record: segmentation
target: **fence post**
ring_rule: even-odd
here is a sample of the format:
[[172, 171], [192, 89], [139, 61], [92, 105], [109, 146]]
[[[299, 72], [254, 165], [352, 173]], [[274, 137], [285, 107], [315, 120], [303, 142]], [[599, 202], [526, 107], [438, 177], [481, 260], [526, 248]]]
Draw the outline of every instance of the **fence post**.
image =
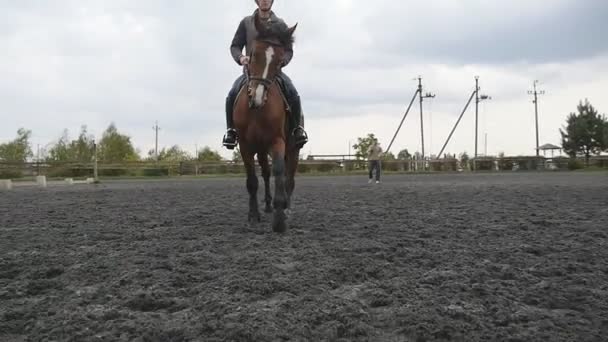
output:
[[94, 181], [97, 182], [98, 180], [98, 168], [97, 149], [97, 145], [94, 141], [94, 165], [93, 169], [94, 173]]

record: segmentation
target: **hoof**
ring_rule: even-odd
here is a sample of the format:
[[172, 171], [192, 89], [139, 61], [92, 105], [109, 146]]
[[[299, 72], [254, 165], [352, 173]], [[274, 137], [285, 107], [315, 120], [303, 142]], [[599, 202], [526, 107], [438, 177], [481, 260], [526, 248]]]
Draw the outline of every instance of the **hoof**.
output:
[[257, 223], [261, 222], [261, 217], [259, 213], [250, 213], [248, 219], [249, 223]]
[[279, 233], [283, 233], [287, 230], [288, 226], [286, 222], [286, 217], [284, 213], [282, 212], [276, 211], [274, 216], [273, 221], [272, 227], [274, 232]]

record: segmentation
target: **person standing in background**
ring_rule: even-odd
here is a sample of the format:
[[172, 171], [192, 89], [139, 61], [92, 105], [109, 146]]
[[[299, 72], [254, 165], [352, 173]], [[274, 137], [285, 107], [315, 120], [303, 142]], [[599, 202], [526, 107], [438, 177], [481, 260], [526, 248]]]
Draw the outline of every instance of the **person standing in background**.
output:
[[382, 156], [382, 149], [376, 140], [369, 148], [367, 152], [368, 153], [369, 173], [369, 179], [368, 183], [372, 183], [373, 179], [373, 175], [374, 169], [376, 172], [376, 184], [380, 184], [381, 167], [380, 163], [380, 159]]

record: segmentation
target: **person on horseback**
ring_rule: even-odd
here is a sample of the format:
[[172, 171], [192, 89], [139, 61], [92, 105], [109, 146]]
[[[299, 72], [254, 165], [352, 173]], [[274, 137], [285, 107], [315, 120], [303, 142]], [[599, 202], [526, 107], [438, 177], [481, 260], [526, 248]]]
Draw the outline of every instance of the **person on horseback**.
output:
[[[287, 26], [283, 20], [276, 16], [271, 9], [275, 0], [254, 0], [258, 7], [253, 14], [244, 18], [240, 23], [234, 37], [230, 47], [231, 54], [236, 63], [246, 68], [250, 60], [249, 54], [254, 40], [258, 34], [255, 25], [255, 21], [256, 15], [268, 22]], [[301, 123], [302, 110], [301, 106], [300, 97], [291, 80], [282, 70], [278, 76], [278, 80], [290, 108], [289, 123], [291, 132], [294, 137], [295, 144], [297, 148], [302, 148], [308, 141], [307, 135]], [[247, 75], [244, 73], [236, 79], [226, 99], [226, 115], [227, 131], [223, 139], [223, 145], [228, 149], [235, 149], [237, 142], [237, 133], [234, 128], [233, 117], [233, 109], [236, 98], [240, 89], [247, 82]], [[293, 57], [293, 51], [292, 46], [285, 46], [286, 51], [282, 66], [287, 66]], [[246, 55], [242, 54], [244, 46], [246, 49]]]

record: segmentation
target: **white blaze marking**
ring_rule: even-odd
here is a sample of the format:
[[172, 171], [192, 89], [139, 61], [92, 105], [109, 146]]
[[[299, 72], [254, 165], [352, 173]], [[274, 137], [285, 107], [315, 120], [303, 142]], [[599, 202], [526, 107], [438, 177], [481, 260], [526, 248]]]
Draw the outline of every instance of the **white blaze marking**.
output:
[[[269, 72], [269, 68], [271, 63], [274, 56], [274, 50], [272, 46], [270, 46], [265, 50], [266, 65], [263, 73], [262, 78], [267, 78]], [[255, 104], [258, 106], [262, 106], [263, 101], [263, 97], [264, 87], [262, 84], [259, 84], [256, 89], [255, 94]]]

